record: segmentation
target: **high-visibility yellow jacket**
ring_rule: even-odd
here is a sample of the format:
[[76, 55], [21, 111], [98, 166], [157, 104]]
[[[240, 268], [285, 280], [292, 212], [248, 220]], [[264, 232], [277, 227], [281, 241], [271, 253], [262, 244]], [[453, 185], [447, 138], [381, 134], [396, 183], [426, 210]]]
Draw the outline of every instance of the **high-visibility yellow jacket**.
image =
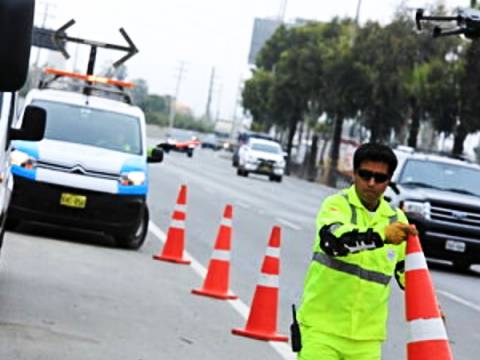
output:
[[365, 232], [370, 227], [384, 239], [384, 229], [390, 222], [397, 221], [409, 223], [401, 210], [392, 208], [383, 198], [373, 215], [364, 207], [353, 186], [345, 190], [329, 197], [324, 201], [317, 217], [317, 237], [314, 244], [314, 261], [310, 264], [306, 277], [303, 297], [298, 316], [301, 325], [315, 327], [326, 333], [357, 340], [384, 340], [386, 336], [386, 325], [388, 314], [388, 300], [390, 293], [390, 281], [396, 271], [401, 272], [397, 278], [403, 287], [403, 270], [399, 270], [404, 262], [405, 254], [405, 243], [398, 245], [384, 244], [383, 247], [372, 250], [367, 250], [345, 256], [331, 257], [324, 253], [320, 247], [319, 231], [324, 226], [339, 223], [333, 232], [336, 237], [356, 229], [360, 232]]

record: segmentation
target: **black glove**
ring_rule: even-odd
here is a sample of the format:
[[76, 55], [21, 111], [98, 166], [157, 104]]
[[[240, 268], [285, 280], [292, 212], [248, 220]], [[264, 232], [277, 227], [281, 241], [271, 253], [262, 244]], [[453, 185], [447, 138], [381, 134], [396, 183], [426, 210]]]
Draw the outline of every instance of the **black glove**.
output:
[[379, 234], [370, 229], [361, 233], [356, 230], [343, 234], [341, 237], [337, 237], [332, 234], [330, 229], [331, 225], [322, 228], [319, 233], [320, 239], [320, 246], [327, 255], [334, 256], [343, 256], [360, 252], [366, 250], [373, 250], [385, 246]]

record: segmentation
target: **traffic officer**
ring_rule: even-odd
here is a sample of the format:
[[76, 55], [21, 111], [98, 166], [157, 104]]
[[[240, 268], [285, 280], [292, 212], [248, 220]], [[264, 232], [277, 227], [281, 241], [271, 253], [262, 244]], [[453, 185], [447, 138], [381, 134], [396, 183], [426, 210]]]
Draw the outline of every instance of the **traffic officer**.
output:
[[405, 240], [410, 233], [415, 233], [415, 229], [410, 227], [402, 210], [392, 208], [383, 196], [385, 190], [397, 165], [397, 159], [393, 151], [388, 147], [380, 144], [369, 143], [360, 146], [354, 153], [353, 163], [354, 169], [353, 186], [327, 198], [323, 203], [316, 219], [317, 235], [313, 249], [313, 260], [307, 272], [302, 301], [298, 316], [302, 346], [298, 358], [302, 360], [381, 360], [381, 345], [386, 336], [386, 327], [391, 279], [394, 275], [403, 289], [403, 272], [405, 252]]

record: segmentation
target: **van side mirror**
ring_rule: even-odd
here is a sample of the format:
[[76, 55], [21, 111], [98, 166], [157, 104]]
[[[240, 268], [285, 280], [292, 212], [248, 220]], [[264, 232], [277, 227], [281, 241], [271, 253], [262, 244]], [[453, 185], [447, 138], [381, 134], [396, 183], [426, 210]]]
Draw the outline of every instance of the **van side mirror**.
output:
[[34, 0], [0, 0], [0, 91], [11, 92], [19, 90], [25, 82], [27, 77], [32, 37], [32, 32], [34, 12]]
[[21, 128], [18, 129], [12, 128], [9, 131], [9, 140], [17, 140], [38, 141], [42, 140], [44, 135], [46, 124], [46, 110], [40, 107], [29, 105], [25, 109]]
[[164, 153], [162, 149], [156, 147], [152, 149], [151, 152], [147, 158], [147, 162], [150, 163], [159, 163], [163, 161]]

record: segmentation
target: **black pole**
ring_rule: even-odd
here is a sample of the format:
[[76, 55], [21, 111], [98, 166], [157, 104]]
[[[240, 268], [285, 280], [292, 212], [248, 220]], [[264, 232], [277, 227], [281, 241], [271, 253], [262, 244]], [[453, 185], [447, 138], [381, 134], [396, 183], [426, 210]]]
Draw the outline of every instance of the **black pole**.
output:
[[[96, 60], [97, 46], [93, 45], [91, 47], [88, 65], [87, 70], [87, 75], [92, 75], [94, 74], [95, 62]], [[87, 81], [87, 85], [84, 89], [83, 93], [87, 96], [91, 94], [91, 87], [92, 83]]]

